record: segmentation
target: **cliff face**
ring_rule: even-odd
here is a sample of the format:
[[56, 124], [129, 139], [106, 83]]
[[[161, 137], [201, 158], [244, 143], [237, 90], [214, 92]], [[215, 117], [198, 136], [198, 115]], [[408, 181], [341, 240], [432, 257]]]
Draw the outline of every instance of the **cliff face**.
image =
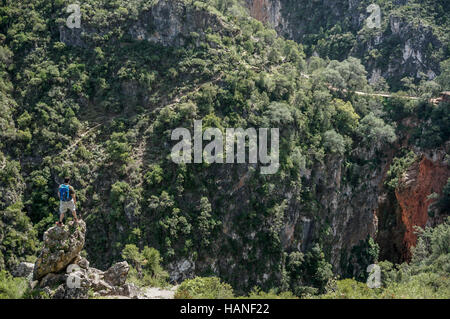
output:
[[[296, 239], [303, 251], [310, 249], [310, 244], [318, 241], [322, 242], [333, 266], [335, 273], [345, 274], [349, 271], [354, 276], [359, 270], [356, 261], [351, 251], [354, 247], [359, 245], [370, 237], [374, 237], [378, 227], [378, 223], [376, 214], [378, 186], [382, 178], [381, 172], [386, 164], [385, 160], [375, 171], [369, 164], [346, 167], [342, 157], [329, 157], [324, 163], [313, 168], [310, 177], [306, 179], [308, 187], [314, 190], [314, 195], [317, 199], [317, 207], [299, 206], [286, 221], [285, 230], [289, 229], [290, 223], [297, 222], [296, 228], [292, 223], [291, 229], [301, 229], [301, 232], [294, 233], [291, 239]], [[361, 160], [370, 156], [370, 150], [359, 149]], [[360, 176], [357, 180], [351, 181], [347, 177], [357, 172]], [[294, 248], [292, 244], [285, 247], [289, 250]], [[287, 231], [281, 238], [289, 238]]]
[[450, 168], [446, 159], [447, 151], [440, 149], [429, 152], [425, 152], [411, 165], [407, 169], [400, 179], [398, 186], [394, 192], [387, 191], [381, 187], [376, 211], [379, 222], [376, 239], [380, 246], [380, 260], [389, 260], [398, 263], [410, 260], [411, 256], [411, 247], [416, 246], [417, 238], [415, 231], [415, 226], [423, 228], [427, 226], [435, 226], [443, 221], [443, 217], [450, 212], [437, 212], [433, 204], [437, 198], [429, 195], [435, 193], [439, 197], [450, 175]]
[[[186, 39], [191, 37], [192, 33], [196, 33], [201, 37], [205, 36], [205, 31], [210, 29], [210, 32], [220, 33], [224, 33], [231, 36], [233, 31], [223, 20], [219, 19], [217, 15], [213, 14], [201, 7], [183, 5], [180, 1], [173, 1], [161, 0], [154, 5], [139, 12], [139, 16], [134, 20], [127, 21], [127, 23], [121, 21], [128, 36], [135, 40], [143, 40], [158, 43], [164, 46], [182, 46], [186, 43]], [[60, 35], [60, 41], [68, 45], [86, 47], [93, 43], [92, 39], [101, 37], [109, 32], [112, 27], [99, 27], [95, 25], [83, 23], [79, 29], [70, 29], [61, 24], [59, 29]]]
[[246, 0], [247, 6], [249, 9], [251, 16], [260, 21], [268, 24], [275, 28], [278, 27], [284, 23], [283, 17], [281, 14], [281, 2], [278, 0]]
[[403, 258], [408, 261], [411, 257], [410, 248], [416, 245], [417, 237], [415, 233], [414, 225], [424, 228], [427, 224], [432, 223], [432, 219], [428, 215], [428, 209], [434, 200], [427, 197], [433, 193], [440, 194], [450, 175], [450, 169], [443, 161], [443, 155], [438, 153], [434, 158], [429, 158], [425, 156], [419, 161], [414, 163], [407, 171], [400, 180], [400, 184], [395, 193], [396, 198], [400, 207], [401, 221], [405, 227], [405, 231], [403, 239], [404, 245], [406, 249], [403, 253]]
[[[146, 185], [143, 191], [145, 170], [150, 173], [145, 160], [158, 158], [168, 147], [159, 134], [152, 135], [156, 126], [152, 124], [146, 132], [140, 129], [150, 123], [143, 121], [130, 137], [130, 145], [136, 145], [136, 166], [130, 164], [127, 183], [117, 183], [119, 198], [102, 201], [92, 200], [91, 206], [106, 205], [100, 214], [90, 216], [86, 250], [90, 255], [99, 257], [93, 262], [104, 264], [120, 254], [118, 243], [133, 242], [166, 250], [168, 258], [165, 262], [173, 281], [179, 281], [192, 276], [213, 273], [236, 285], [237, 289], [249, 289], [256, 285], [270, 287], [270, 281], [279, 283], [285, 266], [286, 255], [295, 252], [306, 252], [316, 243], [320, 243], [335, 272], [352, 277], [365, 272], [364, 266], [372, 262], [363, 256], [369, 237], [378, 237], [383, 240], [382, 252], [387, 259], [397, 256], [407, 257], [407, 251], [414, 242], [411, 232], [414, 223], [422, 226], [429, 203], [426, 198], [430, 192], [440, 190], [433, 177], [443, 173], [435, 164], [425, 164], [421, 175], [421, 164], [412, 170], [410, 178], [414, 182], [403, 181], [407, 188], [398, 190], [397, 194], [384, 194], [382, 185], [391, 157], [380, 154], [369, 145], [352, 150], [351, 158], [332, 154], [325, 155], [292, 180], [275, 176], [262, 179], [254, 173], [254, 167], [246, 165], [211, 167], [189, 171], [189, 175], [177, 170], [164, 177], [176, 184], [176, 201], [159, 187]], [[208, 27], [222, 34], [231, 35], [235, 32], [220, 16], [195, 5], [185, 6], [179, 1], [160, 0], [157, 4], [140, 12], [137, 18], [120, 22], [123, 37], [141, 41], [155, 42], [167, 47], [189, 45], [198, 39], [205, 40]], [[275, 27], [279, 33], [301, 42], [325, 23], [335, 23], [347, 15], [356, 42], [356, 29], [362, 26], [364, 20], [359, 13], [365, 12], [361, 1], [291, 1], [247, 0], [252, 16]], [[421, 48], [432, 36], [427, 34], [416, 42], [409, 42], [400, 55], [405, 71], [395, 69], [397, 59], [383, 66], [366, 61], [376, 74], [404, 73], [409, 70], [405, 65], [412, 65], [412, 75], [428, 66]], [[98, 30], [92, 24], [84, 23], [81, 30], [61, 28], [60, 40], [68, 45], [89, 46], [89, 38], [101, 37], [108, 29]], [[98, 189], [87, 195], [107, 194], [112, 183], [124, 178], [113, 173], [108, 158], [102, 167], [83, 180]], [[389, 36], [372, 36], [360, 46], [354, 45], [344, 52], [362, 52], [383, 47], [382, 43], [389, 42]], [[393, 19], [385, 31], [403, 40], [411, 36], [408, 23]], [[136, 81], [123, 82], [121, 87], [126, 98], [123, 103], [128, 103], [142, 92], [149, 93], [150, 88], [140, 89]], [[206, 238], [195, 239], [200, 245], [192, 246], [191, 225], [202, 225]], [[196, 208], [201, 196], [206, 196], [211, 206], [209, 210]], [[173, 78], [165, 77], [158, 82], [174, 84]], [[225, 89], [230, 83], [221, 83], [217, 75], [217, 85]], [[165, 96], [172, 93], [153, 91], [154, 96]], [[185, 177], [192, 188], [183, 191]], [[194, 72], [187, 79], [193, 83], [197, 76]], [[170, 112], [179, 113], [182, 109], [170, 108]], [[147, 96], [142, 105], [154, 106], [149, 104]], [[161, 119], [169, 119], [170, 115], [161, 114]], [[93, 145], [100, 146], [103, 140], [99, 139]], [[193, 92], [202, 91], [200, 85]], [[193, 214], [182, 214], [183, 209]], [[203, 246], [204, 239], [211, 245]], [[127, 121], [132, 115], [126, 113]], [[214, 211], [214, 220], [209, 214]], [[142, 194], [142, 201], [137, 199]]]
[[441, 48], [445, 47], [434, 29], [420, 19], [412, 22], [411, 15], [415, 15], [414, 11], [400, 14], [399, 10], [409, 3], [405, 1], [394, 2], [393, 8], [381, 7], [381, 14], [382, 24], [380, 29], [369, 29], [365, 27], [365, 22], [369, 15], [367, 8], [370, 3], [363, 0], [344, 0], [315, 2], [304, 0], [297, 1], [287, 0], [246, 0], [250, 13], [253, 17], [271, 26], [281, 35], [306, 45], [310, 54], [316, 52], [322, 57], [328, 56], [332, 59], [343, 59], [348, 56], [354, 56], [361, 59], [369, 73], [373, 82], [381, 75], [396, 87], [403, 77], [434, 79], [439, 72], [439, 62], [435, 55]]

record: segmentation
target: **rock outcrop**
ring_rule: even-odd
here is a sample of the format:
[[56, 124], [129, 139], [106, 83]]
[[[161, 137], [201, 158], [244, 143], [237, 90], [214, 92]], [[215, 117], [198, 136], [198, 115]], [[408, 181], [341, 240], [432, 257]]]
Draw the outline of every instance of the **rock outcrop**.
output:
[[104, 276], [105, 281], [114, 286], [121, 286], [125, 284], [127, 276], [129, 270], [129, 266], [127, 262], [123, 261], [125, 262], [121, 262], [117, 263], [111, 267], [103, 274]]
[[434, 159], [424, 156], [421, 160], [416, 162], [408, 168], [400, 180], [400, 184], [395, 193], [398, 202], [401, 210], [401, 219], [405, 228], [404, 239], [404, 244], [407, 249], [405, 251], [404, 259], [408, 261], [411, 257], [410, 248], [416, 245], [417, 240], [417, 236], [415, 232], [414, 226], [418, 226], [424, 228], [429, 220], [428, 211], [429, 206], [433, 203], [434, 199], [428, 197], [433, 193], [440, 194], [450, 175], [450, 170], [448, 166], [442, 163], [442, 159]]
[[247, 7], [249, 8], [250, 15], [256, 19], [264, 23], [268, 23], [271, 27], [279, 29], [281, 25], [285, 23], [281, 14], [281, 2], [278, 0], [246, 0]]
[[39, 280], [49, 273], [57, 273], [64, 269], [77, 258], [84, 246], [85, 240], [86, 225], [84, 221], [81, 221], [77, 223], [72, 222], [62, 227], [55, 226], [47, 230], [44, 234], [44, 246], [39, 255], [34, 268], [34, 279]]
[[387, 260], [398, 263], [410, 260], [411, 256], [411, 247], [415, 247], [417, 240], [415, 226], [423, 228], [427, 226], [433, 227], [443, 222], [444, 218], [448, 216], [448, 212], [441, 212], [435, 207], [436, 199], [440, 197], [444, 187], [450, 175], [450, 167], [446, 158], [450, 146], [449, 142], [444, 150], [439, 150], [419, 154], [418, 159], [408, 167], [400, 178], [395, 192], [385, 190], [379, 197], [377, 212], [379, 223], [377, 238], [380, 248], [380, 260]]
[[126, 281], [130, 267], [126, 261], [120, 262], [115, 264], [105, 271], [90, 267], [89, 261], [79, 255], [85, 244], [86, 225], [84, 221], [80, 221], [77, 223], [70, 222], [63, 227], [53, 227], [46, 231], [44, 235], [44, 245], [33, 268], [29, 264], [23, 263], [18, 266], [17, 271], [17, 275], [26, 276], [27, 271], [32, 272], [34, 281], [31, 282], [31, 287], [37, 292], [45, 293], [47, 296], [56, 299], [85, 299], [90, 297], [114, 295], [115, 296], [138, 297], [140, 290], [132, 284], [127, 284]]

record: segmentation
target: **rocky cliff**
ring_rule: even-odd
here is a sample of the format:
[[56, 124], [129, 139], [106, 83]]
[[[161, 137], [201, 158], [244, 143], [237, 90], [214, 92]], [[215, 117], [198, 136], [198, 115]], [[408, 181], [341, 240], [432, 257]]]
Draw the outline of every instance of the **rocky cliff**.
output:
[[417, 241], [415, 226], [423, 228], [426, 226], [433, 226], [442, 221], [442, 217], [433, 218], [429, 216], [429, 210], [430, 206], [437, 198], [429, 198], [433, 194], [441, 194], [444, 187], [450, 175], [450, 169], [445, 158], [445, 153], [441, 151], [435, 153], [431, 158], [426, 155], [409, 167], [402, 177], [399, 185], [395, 192], [396, 199], [400, 208], [401, 221], [405, 228], [403, 240], [405, 249], [402, 257], [406, 260], [410, 260], [411, 256], [411, 252], [410, 248], [415, 246]]
[[[166, 46], [184, 46], [188, 40], [194, 36], [204, 40], [206, 32], [213, 33], [222, 33], [230, 36], [235, 32], [228, 23], [206, 9], [200, 2], [195, 5], [189, 6], [184, 5], [179, 1], [169, 1], [164, 0], [156, 2], [153, 6], [138, 9], [136, 18], [125, 22], [121, 21], [125, 29], [125, 34], [133, 40], [154, 42]], [[75, 29], [70, 29], [61, 24], [59, 28], [60, 41], [69, 45], [83, 47], [91, 46], [96, 41], [104, 36], [109, 32], [110, 27], [104, 27], [93, 24], [84, 23], [81, 28]]]
[[[291, 185], [276, 181], [280, 185], [270, 193], [284, 211], [278, 218], [280, 225], [272, 230], [280, 238], [282, 251], [308, 251], [316, 241], [321, 243], [335, 272], [342, 275], [357, 276], [364, 272], [362, 251], [366, 249], [369, 238], [375, 238], [379, 234], [380, 242], [385, 243], [383, 236], [388, 228], [390, 238], [399, 238], [389, 243], [397, 247], [395, 253], [387, 243], [382, 245], [382, 256], [390, 260], [395, 256], [403, 256], [396, 261], [405, 260], [414, 241], [412, 225], [423, 225], [427, 205], [409, 203], [415, 196], [400, 192], [393, 200], [382, 201], [385, 196], [383, 186], [386, 172], [391, 164], [392, 152], [387, 145], [383, 145], [385, 152], [377, 152], [372, 146], [355, 148], [351, 166], [342, 156], [328, 156], [303, 173], [302, 184], [308, 191], [300, 191]], [[252, 16], [272, 26], [281, 34], [302, 43], [325, 22], [335, 24], [342, 21], [345, 17], [349, 19], [348, 29], [352, 32], [353, 44], [344, 50], [341, 59], [348, 54], [363, 57], [368, 51], [385, 50], [386, 46], [394, 41], [401, 48], [401, 54], [382, 53], [389, 60], [384, 65], [370, 59], [364, 61], [375, 79], [377, 73], [389, 79], [410, 75], [416, 77], [421, 71], [433, 78], [438, 70], [426, 60], [422, 49], [431, 43], [438, 48], [441, 44], [429, 28], [420, 24], [416, 25], [394, 15], [386, 15], [382, 30], [367, 34], [356, 32], [364, 27], [365, 6], [363, 1], [324, 1], [319, 4], [308, 1], [248, 0], [247, 4]], [[199, 256], [191, 252], [182, 258], [176, 258], [167, 264], [173, 282], [179, 282], [196, 274], [211, 271], [240, 282], [242, 286], [262, 284], [269, 279], [279, 280], [281, 275], [265, 270], [274, 268], [273, 264], [283, 264], [281, 255], [266, 256], [263, 237], [258, 238], [257, 234], [267, 232], [267, 223], [275, 222], [270, 218], [248, 232], [241, 230], [246, 228], [241, 216], [254, 208], [250, 198], [255, 199], [256, 194], [251, 187], [253, 175], [251, 166], [241, 165], [231, 176], [228, 168], [212, 169], [199, 175], [205, 180], [215, 179], [219, 180], [213, 189], [226, 198], [225, 203], [212, 195], [211, 202], [212, 210], [223, 212], [220, 222], [224, 228], [212, 246], [212, 254]], [[181, 47], [193, 39], [206, 39], [206, 29], [211, 28], [211, 32], [231, 36], [234, 31], [233, 27], [215, 13], [200, 6], [185, 6], [176, 1], [159, 1], [156, 5], [140, 12], [137, 19], [126, 24], [126, 34], [135, 40], [152, 42], [171, 47]], [[386, 216], [379, 212], [383, 205], [391, 205], [395, 211], [389, 210], [388, 218], [398, 217], [397, 229], [392, 229], [385, 225]], [[68, 28], [60, 28], [60, 39], [68, 45], [83, 46], [82, 38], [74, 40], [67, 36]], [[80, 33], [89, 38], [95, 38], [100, 33], [94, 28], [86, 24]], [[439, 187], [430, 188], [426, 185], [416, 203], [420, 203], [432, 192], [443, 186], [439, 183]], [[235, 250], [222, 250], [221, 243], [229, 243]], [[255, 264], [237, 272], [238, 264]], [[185, 198], [194, 199], [197, 194], [188, 192]], [[416, 209], [408, 209], [408, 205], [422, 206]], [[251, 261], [255, 258], [261, 261], [258, 266]], [[150, 236], [152, 243], [161, 240]], [[129, 223], [136, 223], [136, 218], [130, 218]], [[136, 94], [136, 89], [131, 89], [129, 94]], [[254, 274], [259, 267], [263, 273]], [[375, 166], [374, 157], [379, 159]]]
[[380, 189], [378, 203], [376, 211], [379, 222], [379, 227], [377, 235], [377, 239], [381, 249], [380, 259], [387, 259], [396, 262], [410, 261], [411, 255], [411, 248], [415, 246], [417, 241], [416, 227], [435, 226], [443, 222], [444, 218], [449, 215], [449, 211], [442, 211], [435, 207], [436, 200], [442, 196], [443, 189], [450, 176], [450, 167], [447, 156], [449, 144], [447, 143], [446, 149], [440, 149], [418, 152], [416, 160], [409, 166], [399, 179], [399, 183], [394, 192], [388, 191], [382, 186]]
[[[403, 77], [411, 77], [417, 79], [433, 79], [440, 73], [438, 56], [442, 56], [443, 51], [448, 40], [437, 28], [431, 27], [425, 14], [408, 1], [396, 1], [391, 7], [381, 6], [381, 27], [374, 29], [367, 28], [366, 21], [370, 14], [367, 9], [371, 2], [362, 0], [314, 1], [302, 0], [298, 1], [284, 0], [246, 0], [251, 16], [273, 27], [281, 35], [306, 45], [310, 53], [318, 53], [322, 58], [327, 56], [333, 59], [342, 59], [348, 56], [354, 56], [362, 59], [373, 82], [381, 75], [396, 88]], [[428, 4], [437, 8], [439, 4]]]
[[[376, 239], [380, 246], [380, 260], [405, 261], [415, 241], [413, 226], [439, 221], [426, 216], [434, 203], [427, 197], [434, 192], [439, 195], [448, 166], [442, 155], [435, 156], [406, 142], [392, 145], [381, 137], [387, 129], [395, 139], [396, 118], [412, 105], [396, 100], [392, 105], [385, 100], [330, 89], [320, 75], [332, 75], [342, 82], [353, 81], [362, 86], [366, 84], [365, 72], [355, 59], [333, 65], [317, 58], [316, 66], [305, 63], [303, 46], [309, 57], [315, 53], [337, 59], [359, 53], [372, 73], [389, 77], [415, 75], [421, 70], [433, 77], [437, 70], [422, 48], [430, 43], [438, 47], [442, 45], [428, 26], [409, 22], [400, 16], [384, 17], [382, 31], [359, 30], [364, 24], [366, 1], [246, 1], [252, 15], [276, 28], [279, 33], [301, 42], [304, 46], [277, 37], [255, 20], [227, 15], [202, 2], [159, 0], [115, 3], [112, 8], [91, 0], [80, 29], [69, 29], [62, 22], [45, 37], [34, 35], [45, 43], [22, 37], [24, 24], [18, 23], [8, 39], [17, 54], [14, 73], [27, 75], [15, 81], [18, 108], [14, 110], [20, 134], [2, 149], [9, 167], [0, 177], [0, 192], [6, 196], [0, 208], [23, 198], [26, 213], [42, 234], [49, 222], [48, 212], [53, 210], [57, 179], [70, 172], [80, 198], [81, 211], [89, 211], [85, 224], [49, 229], [44, 236], [44, 246], [34, 267], [35, 285], [50, 296], [68, 298], [78, 294], [84, 298], [89, 291], [100, 295], [125, 294], [133, 288], [123, 283], [127, 272], [126, 263], [115, 264], [109, 271], [99, 271], [120, 260], [125, 244], [153, 247], [160, 251], [173, 283], [198, 275], [217, 275], [243, 294], [256, 285], [266, 289], [289, 284], [295, 289], [314, 284], [315, 274], [297, 279], [311, 271], [327, 272], [330, 262], [336, 274], [364, 280], [366, 266], [374, 262], [377, 254]], [[170, 161], [170, 132], [178, 127], [190, 128], [193, 120], [203, 118], [209, 125], [222, 127], [274, 125], [281, 128], [281, 168], [279, 174], [261, 176], [256, 165], [176, 165]], [[385, 188], [386, 174], [402, 147], [415, 152], [420, 158], [399, 179], [399, 187], [393, 192]], [[1, 249], [5, 243], [16, 247], [18, 226], [13, 221], [23, 207], [19, 206], [1, 214], [1, 224], [15, 224], [7, 235], [0, 229]], [[445, 117], [438, 114], [443, 130], [428, 116], [431, 133], [443, 135], [431, 148], [436, 149], [447, 139]], [[83, 290], [71, 290], [66, 281], [74, 268]], [[436, 108], [422, 101], [415, 109], [430, 114]], [[308, 68], [319, 68], [320, 76], [304, 75]], [[91, 264], [79, 256], [85, 247]], [[310, 264], [305, 266], [301, 260], [309, 253]], [[8, 255], [6, 259], [11, 265], [17, 262]], [[41, 50], [25, 50], [32, 44]], [[54, 21], [53, 17], [43, 16], [42, 20]], [[5, 191], [14, 186], [15, 194]], [[374, 58], [364, 58], [368, 51]], [[17, 273], [28, 271], [27, 265]]]
[[14, 276], [28, 277], [32, 270], [33, 275], [29, 277], [32, 290], [31, 295], [37, 297], [42, 296], [42, 293], [53, 299], [84, 299], [89, 297], [114, 295], [118, 296], [137, 297], [139, 292], [138, 288], [131, 284], [126, 284], [127, 275], [129, 270], [128, 262], [118, 262], [105, 271], [90, 267], [87, 259], [80, 256], [80, 252], [84, 248], [86, 229], [85, 221], [79, 221], [78, 223], [70, 222], [63, 227], [55, 226], [47, 230], [44, 235], [44, 244], [33, 267], [26, 263], [21, 263], [14, 272]]

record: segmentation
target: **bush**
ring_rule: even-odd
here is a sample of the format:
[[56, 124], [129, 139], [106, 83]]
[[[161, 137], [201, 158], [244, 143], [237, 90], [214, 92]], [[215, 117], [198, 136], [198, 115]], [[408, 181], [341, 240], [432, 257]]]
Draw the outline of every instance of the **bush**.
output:
[[346, 279], [337, 281], [335, 290], [319, 297], [322, 299], [371, 299], [376, 297], [376, 291], [368, 287], [365, 283], [359, 282], [353, 279]]
[[358, 127], [358, 131], [362, 138], [364, 143], [368, 145], [374, 144], [378, 150], [384, 143], [393, 143], [397, 138], [393, 127], [385, 123], [383, 119], [377, 117], [372, 113], [368, 113], [360, 122], [360, 126]]
[[345, 153], [346, 147], [346, 142], [343, 136], [338, 133], [334, 130], [330, 130], [326, 132], [325, 132], [323, 137], [324, 141], [324, 148], [332, 153], [336, 153], [342, 155]]
[[254, 287], [247, 297], [242, 297], [239, 299], [246, 299], [244, 298], [253, 299], [299, 299], [292, 292], [288, 291], [279, 293], [274, 289], [272, 289], [267, 292], [262, 291], [259, 287]]
[[403, 174], [417, 159], [416, 155], [412, 150], [404, 156], [394, 159], [387, 173], [387, 178], [385, 184], [389, 189], [394, 190], [398, 187], [400, 178]]
[[14, 278], [6, 271], [2, 270], [0, 273], [0, 299], [18, 299], [22, 298], [27, 289], [28, 285], [26, 278]]
[[158, 287], [167, 286], [168, 273], [164, 270], [160, 264], [162, 259], [158, 250], [145, 246], [141, 253], [135, 245], [130, 244], [125, 246], [122, 252], [122, 257], [131, 264], [130, 272], [128, 278], [129, 281], [141, 286], [147, 286]]
[[175, 299], [226, 299], [233, 298], [233, 291], [232, 287], [228, 284], [221, 282], [219, 278], [215, 277], [197, 277], [195, 278], [186, 280], [180, 285], [175, 294]]

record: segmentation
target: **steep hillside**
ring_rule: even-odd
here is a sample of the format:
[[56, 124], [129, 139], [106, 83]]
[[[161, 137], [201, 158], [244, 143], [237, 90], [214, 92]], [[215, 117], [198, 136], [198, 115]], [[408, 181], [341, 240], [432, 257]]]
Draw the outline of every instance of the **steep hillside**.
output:
[[[0, 268], [12, 269], [20, 260], [32, 259], [43, 233], [57, 218], [57, 189], [65, 175], [69, 175], [77, 192], [80, 213], [87, 225], [85, 249], [93, 266], [103, 269], [121, 259], [126, 244], [159, 249], [172, 283], [198, 275], [217, 275], [241, 294], [255, 287], [290, 290], [299, 296], [306, 291], [322, 292], [333, 274], [365, 280], [367, 265], [382, 259], [400, 262], [410, 259], [408, 249], [416, 243], [411, 227], [439, 224], [448, 213], [449, 141], [449, 103], [432, 104], [429, 100], [449, 84], [442, 74], [434, 81], [410, 82], [404, 91], [385, 97], [354, 93], [378, 91], [386, 87], [369, 83], [370, 74], [358, 59], [346, 56], [340, 48], [330, 49], [332, 61], [311, 55], [317, 49], [310, 40], [292, 35], [299, 43], [286, 39], [250, 16], [238, 2], [150, 0], [118, 1], [83, 1], [80, 29], [66, 27], [68, 1], [5, 1], [0, 10], [0, 127], [0, 225]], [[172, 130], [182, 127], [193, 131], [194, 121], [202, 119], [204, 127], [280, 128], [280, 169], [273, 176], [260, 174], [260, 164], [176, 164], [171, 160]], [[434, 65], [444, 59], [445, 52], [424, 66], [439, 74]], [[401, 75], [382, 72], [389, 80]], [[262, 14], [261, 19], [278, 20]], [[253, 13], [260, 7], [253, 3]]]
[[[390, 1], [346, 0], [319, 1], [297, 0], [245, 0], [252, 16], [274, 27], [279, 34], [304, 44], [308, 55], [315, 53], [321, 57], [342, 60], [349, 56], [354, 56], [360, 58], [368, 71], [370, 80], [376, 82], [381, 76], [388, 81], [392, 88], [397, 89], [401, 87], [403, 78], [410, 77], [416, 80], [423, 79], [433, 80], [441, 71], [440, 62], [448, 58], [450, 39], [449, 19], [450, 5], [448, 1], [436, 0], [418, 1], [414, 0]], [[374, 4], [380, 6], [380, 27], [371, 27], [366, 20], [378, 12], [368, 7]]]

